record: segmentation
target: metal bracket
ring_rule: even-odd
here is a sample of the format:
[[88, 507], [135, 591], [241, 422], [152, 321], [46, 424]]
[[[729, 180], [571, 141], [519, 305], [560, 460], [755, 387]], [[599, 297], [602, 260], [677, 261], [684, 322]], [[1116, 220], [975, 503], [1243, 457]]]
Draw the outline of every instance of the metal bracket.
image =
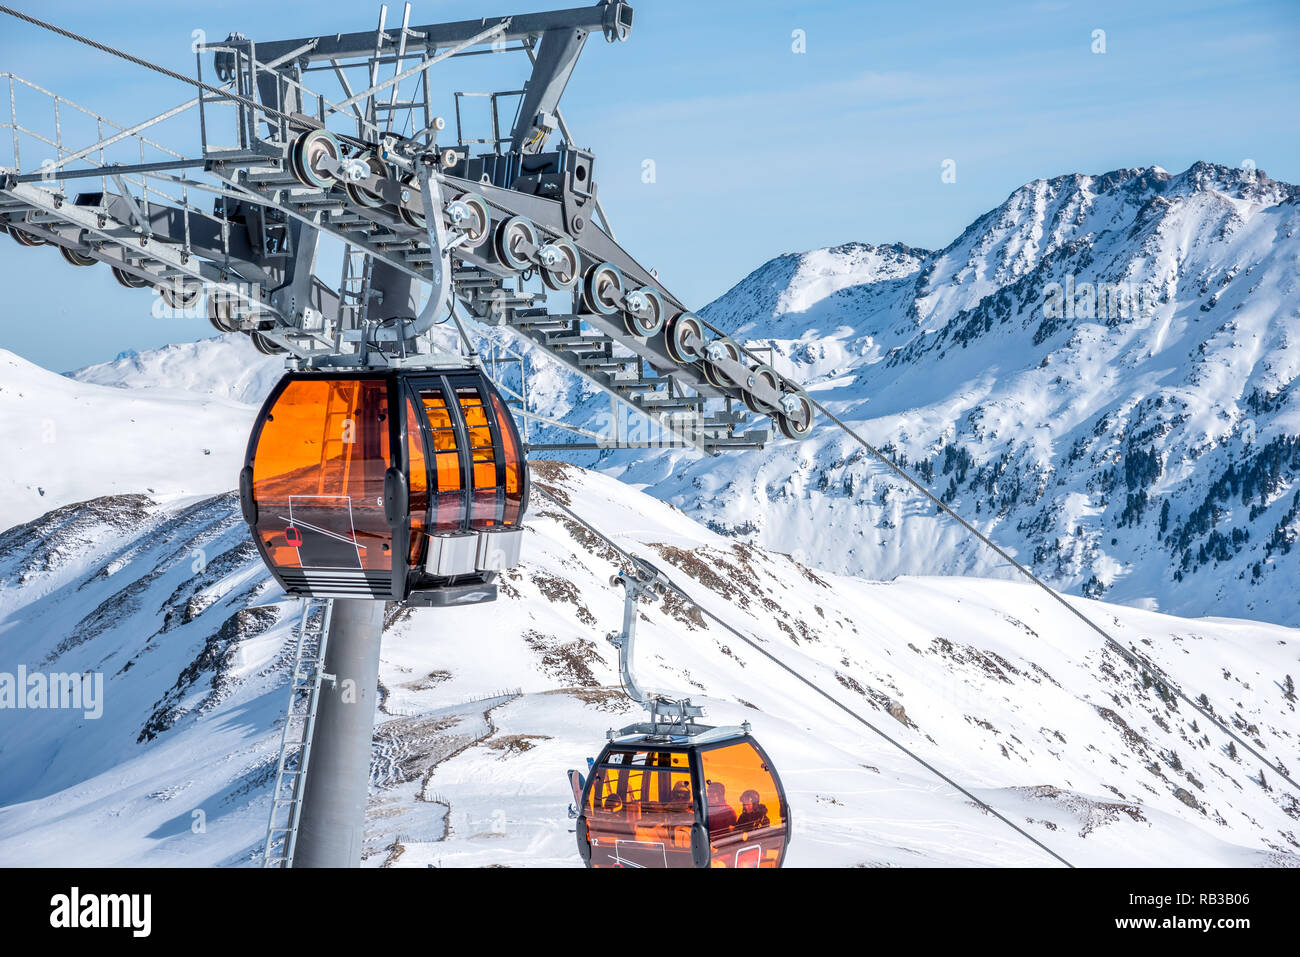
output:
[[704, 709], [691, 703], [690, 699], [673, 699], [666, 696], [645, 692], [637, 685], [633, 672], [633, 659], [639, 600], [643, 597], [656, 602], [672, 588], [671, 583], [656, 567], [640, 558], [633, 558], [629, 569], [622, 570], [610, 579], [611, 585], [623, 587], [625, 592], [623, 624], [621, 632], [610, 632], [606, 640], [619, 650], [620, 676], [627, 695], [647, 710], [651, 724], [664, 732], [689, 730], [694, 718], [704, 717]]
[[597, 187], [593, 180], [594, 157], [585, 151], [570, 149], [567, 154], [561, 201], [563, 221], [568, 232], [576, 238], [580, 237], [590, 219], [586, 208], [597, 203]]
[[152, 238], [151, 224], [120, 175], [114, 173], [112, 177], [129, 208], [135, 225], [146, 238]]

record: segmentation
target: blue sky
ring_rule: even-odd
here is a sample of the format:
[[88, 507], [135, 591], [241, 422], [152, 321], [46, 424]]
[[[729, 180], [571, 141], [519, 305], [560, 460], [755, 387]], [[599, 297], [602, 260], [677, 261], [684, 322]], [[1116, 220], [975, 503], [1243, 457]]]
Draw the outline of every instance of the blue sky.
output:
[[[631, 40], [621, 45], [590, 40], [562, 105], [577, 142], [596, 152], [596, 180], [620, 240], [691, 306], [703, 306], [774, 255], [856, 240], [940, 248], [1021, 184], [1039, 177], [1155, 164], [1176, 172], [1201, 159], [1235, 166], [1249, 159], [1276, 179], [1300, 183], [1300, 2], [1049, 2], [996, 4], [641, 0]], [[204, 319], [156, 319], [150, 313], [151, 296], [118, 288], [104, 268], [72, 269], [50, 249], [22, 249], [6, 238], [0, 248], [0, 345], [57, 371], [111, 358], [121, 351], [204, 337], [212, 332]], [[233, 30], [267, 40], [371, 28], [379, 6], [323, 0], [314, 3], [214, 2], [189, 11], [173, 3], [17, 2], [19, 8], [182, 71], [192, 72], [191, 32], [200, 28], [216, 39]], [[0, 71], [14, 73], [126, 123], [187, 100], [191, 89], [8, 19], [0, 25]], [[475, 58], [444, 77], [449, 89], [517, 88], [524, 75], [521, 56]], [[482, 2], [416, 2], [414, 24], [559, 7], [567, 2]], [[1105, 31], [1105, 53], [1093, 53], [1095, 30]], [[955, 183], [941, 178], [945, 160], [955, 162]], [[804, 32], [806, 53], [793, 52], [795, 30]], [[647, 159], [654, 162], [654, 183], [643, 182]]]

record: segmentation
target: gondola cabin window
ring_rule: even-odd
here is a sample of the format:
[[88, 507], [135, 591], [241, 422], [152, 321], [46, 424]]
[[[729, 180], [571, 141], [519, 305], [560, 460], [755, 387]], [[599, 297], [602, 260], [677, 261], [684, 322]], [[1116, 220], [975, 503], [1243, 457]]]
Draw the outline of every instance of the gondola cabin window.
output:
[[505, 507], [502, 520], [503, 525], [518, 525], [522, 519], [525, 502], [526, 477], [525, 472], [527, 466], [525, 458], [521, 451], [518, 437], [513, 427], [513, 421], [505, 404], [499, 394], [492, 392], [491, 399], [497, 423], [505, 423], [507, 427], [499, 429], [501, 436], [501, 453], [503, 457], [505, 478]]
[[496, 517], [499, 488], [503, 484], [498, 478], [498, 463], [484, 398], [477, 388], [463, 385], [455, 390], [466, 428], [472, 481], [473, 497], [471, 505], [471, 527], [482, 527], [492, 524]]
[[379, 379], [305, 379], [288, 382], [263, 424], [253, 474], [254, 494], [260, 506], [256, 531], [275, 566], [283, 568], [391, 570], [392, 566], [392, 532], [384, 514], [384, 476], [390, 460], [387, 385]]
[[665, 867], [692, 867], [691, 832], [696, 819], [693, 782], [687, 753], [657, 751], [653, 752], [615, 752], [593, 771], [594, 778], [588, 791], [587, 826], [595, 866]]
[[461, 528], [465, 518], [465, 506], [462, 477], [462, 462], [456, 425], [441, 388], [420, 390], [420, 398], [428, 424], [432, 443], [434, 503], [433, 519], [430, 526], [432, 532], [454, 531]]
[[509, 412], [497, 393], [484, 390], [480, 383], [452, 381], [455, 407], [460, 413], [458, 421], [448, 403], [442, 387], [421, 388], [419, 392], [432, 443], [434, 494], [435, 507], [431, 531], [454, 531], [467, 523], [471, 529], [518, 525], [523, 513], [526, 479], [523, 473], [526, 466]]
[[429, 507], [428, 466], [424, 442], [420, 440], [421, 433], [420, 416], [412, 399], [408, 397], [406, 401], [407, 411], [406, 429], [408, 437], [408, 478], [410, 519], [409, 565], [419, 568], [424, 562], [426, 518]]
[[712, 867], [778, 867], [786, 831], [782, 812], [783, 802], [775, 777], [756, 748], [748, 741], [703, 751], [701, 756], [705, 790]]

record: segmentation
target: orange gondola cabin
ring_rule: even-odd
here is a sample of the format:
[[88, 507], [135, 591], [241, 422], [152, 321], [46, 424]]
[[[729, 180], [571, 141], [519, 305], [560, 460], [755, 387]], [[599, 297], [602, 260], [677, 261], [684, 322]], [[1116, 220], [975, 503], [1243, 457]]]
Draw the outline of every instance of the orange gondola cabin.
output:
[[485, 375], [475, 368], [349, 372], [302, 372], [286, 374], [267, 399], [252, 433], [240, 482], [241, 505], [262, 558], [288, 595], [393, 600], [422, 605], [472, 604], [496, 598], [495, 573], [518, 562], [530, 484], [518, 431], [507, 406]]
[[580, 856], [589, 867], [676, 868], [780, 868], [791, 834], [789, 809], [780, 780], [766, 753], [745, 728], [702, 728], [689, 735], [639, 734], [622, 735], [610, 741], [593, 764], [580, 792], [576, 833]]

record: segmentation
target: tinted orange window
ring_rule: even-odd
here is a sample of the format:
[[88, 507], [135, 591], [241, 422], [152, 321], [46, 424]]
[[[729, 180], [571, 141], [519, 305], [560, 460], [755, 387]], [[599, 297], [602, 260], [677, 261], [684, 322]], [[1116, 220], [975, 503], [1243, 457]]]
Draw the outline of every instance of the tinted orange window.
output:
[[517, 524], [521, 518], [520, 512], [523, 504], [524, 470], [527, 466], [521, 453], [512, 418], [504, 403], [498, 395], [494, 393], [492, 399], [502, 440], [505, 470], [505, 481], [506, 507], [502, 524], [510, 525]]
[[444, 396], [441, 390], [429, 390], [419, 393], [432, 434], [433, 448], [435, 505], [432, 526], [432, 531], [453, 531], [461, 527], [465, 512], [461, 463], [455, 426]]
[[687, 755], [668, 752], [621, 753], [622, 767], [596, 767], [586, 803], [588, 837], [593, 847], [593, 863], [630, 866], [691, 866], [691, 833], [695, 820], [695, 808]]
[[772, 829], [783, 828], [784, 823], [776, 781], [757, 750], [748, 741], [707, 751], [701, 753], [701, 764], [705, 781], [707, 817], [714, 862], [719, 866], [758, 866], [775, 867], [779, 858], [783, 837], [770, 837]]
[[422, 560], [427, 509], [429, 504], [427, 467], [423, 437], [419, 415], [413, 403], [408, 399], [406, 424], [409, 465], [408, 476], [410, 495], [410, 540], [409, 563], [413, 566], [418, 566]]
[[475, 387], [459, 387], [456, 391], [458, 400], [465, 423], [469, 446], [472, 475], [473, 503], [471, 507], [471, 527], [483, 527], [495, 524], [497, 520], [498, 490], [498, 476], [497, 451], [494, 445], [486, 407], [481, 391]]
[[307, 379], [291, 381], [279, 395], [262, 427], [253, 461], [253, 487], [259, 510], [257, 532], [275, 566], [294, 568], [331, 568], [356, 567], [374, 570], [391, 569], [391, 534], [383, 509], [384, 474], [390, 462], [387, 384], [383, 379]]

